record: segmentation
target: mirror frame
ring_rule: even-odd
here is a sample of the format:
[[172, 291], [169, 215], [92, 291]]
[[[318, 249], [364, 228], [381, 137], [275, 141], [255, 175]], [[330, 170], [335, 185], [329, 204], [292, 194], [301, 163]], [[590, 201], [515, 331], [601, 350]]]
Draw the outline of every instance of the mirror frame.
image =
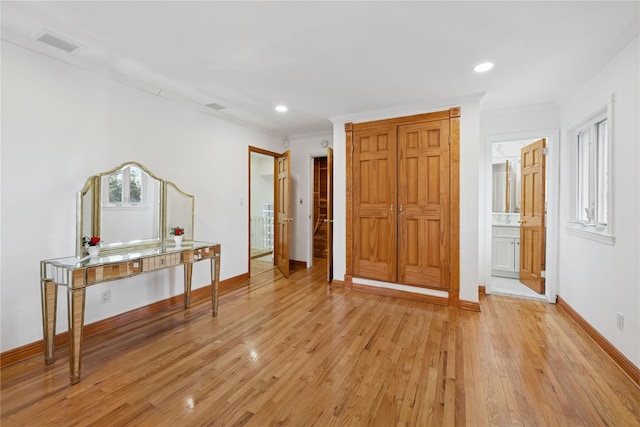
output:
[[[77, 193], [76, 202], [76, 257], [83, 258], [88, 254], [82, 238], [88, 234], [101, 237], [101, 232], [102, 178], [128, 166], [135, 166], [140, 168], [152, 178], [159, 182], [159, 206], [158, 237], [149, 239], [118, 242], [109, 242], [100, 249], [101, 253], [129, 250], [137, 248], [158, 246], [170, 240], [170, 227], [167, 223], [168, 187], [174, 188], [190, 205], [190, 212], [188, 224], [181, 224], [185, 231], [184, 241], [192, 241], [194, 234], [194, 196], [181, 190], [175, 183], [160, 178], [154, 174], [142, 164], [134, 161], [129, 161], [121, 164], [112, 169], [89, 177], [81, 190]], [[85, 214], [92, 224], [84, 224]], [[91, 196], [88, 203], [84, 203], [87, 196]], [[88, 215], [86, 209], [90, 209]]]

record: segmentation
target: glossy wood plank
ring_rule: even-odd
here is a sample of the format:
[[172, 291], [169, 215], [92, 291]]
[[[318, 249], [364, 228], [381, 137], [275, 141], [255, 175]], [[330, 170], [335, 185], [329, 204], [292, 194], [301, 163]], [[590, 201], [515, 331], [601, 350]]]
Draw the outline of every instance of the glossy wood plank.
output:
[[244, 286], [221, 290], [219, 317], [212, 317], [208, 298], [194, 298], [189, 310], [176, 306], [126, 325], [84, 338], [83, 381], [73, 386], [68, 385], [67, 347], [59, 347], [56, 363], [44, 366], [41, 355], [1, 369], [1, 426], [30, 425], [118, 425], [157, 426], [194, 425], [302, 425], [307, 426], [416, 425], [539, 425], [640, 425], [640, 389], [590, 340], [559, 306], [539, 302], [481, 295], [482, 313], [326, 286], [324, 260], [317, 259], [313, 268], [294, 271], [288, 281], [275, 269], [244, 280]]

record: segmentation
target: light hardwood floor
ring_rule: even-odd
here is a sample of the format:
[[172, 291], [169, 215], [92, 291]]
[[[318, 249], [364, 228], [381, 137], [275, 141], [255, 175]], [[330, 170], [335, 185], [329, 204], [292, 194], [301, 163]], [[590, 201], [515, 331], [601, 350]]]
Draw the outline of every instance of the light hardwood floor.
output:
[[251, 276], [256, 276], [254, 275], [260, 274], [266, 271], [276, 268], [274, 264], [272, 259], [267, 259], [271, 257], [264, 257], [266, 258], [254, 259], [250, 259], [250, 270]]
[[223, 292], [217, 319], [211, 316], [209, 299], [194, 301], [190, 311], [177, 307], [85, 339], [81, 383], [70, 387], [66, 347], [58, 348], [56, 364], [45, 366], [41, 355], [1, 369], [1, 426], [129, 425], [156, 426], [248, 425], [335, 426], [439, 425], [640, 426], [640, 389], [611, 362], [557, 306], [539, 302], [490, 296], [481, 298], [482, 313], [477, 313], [329, 287], [324, 282], [325, 264], [319, 259], [313, 269], [295, 271], [287, 281], [272, 270], [247, 280], [247, 286]]

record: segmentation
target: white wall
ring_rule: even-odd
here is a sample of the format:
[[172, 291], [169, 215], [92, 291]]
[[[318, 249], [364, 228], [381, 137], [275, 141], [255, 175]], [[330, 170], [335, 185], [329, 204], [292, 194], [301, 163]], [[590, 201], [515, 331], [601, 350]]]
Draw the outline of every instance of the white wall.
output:
[[309, 267], [313, 262], [312, 246], [313, 214], [313, 177], [312, 157], [327, 157], [327, 149], [321, 146], [322, 140], [328, 140], [330, 148], [333, 146], [331, 133], [321, 134], [290, 136], [292, 194], [291, 201], [293, 214], [291, 248], [290, 256], [291, 260], [305, 261]]
[[[558, 294], [584, 318], [633, 362], [640, 367], [640, 193], [639, 150], [640, 128], [640, 73], [639, 40], [637, 36], [577, 92], [561, 106], [562, 132], [561, 161], [561, 189], [559, 273]], [[568, 234], [565, 227], [570, 219], [571, 154], [567, 131], [591, 113], [604, 106], [613, 93], [615, 97], [612, 120], [613, 130], [612, 148], [613, 154], [611, 176], [613, 191], [613, 205], [612, 209], [615, 245], [611, 246]], [[625, 324], [623, 332], [616, 328], [616, 313], [625, 314]]]
[[[382, 113], [363, 113], [347, 117], [334, 118], [333, 140], [335, 148], [334, 167], [334, 277], [339, 280], [343, 280], [346, 269], [346, 228], [346, 194], [345, 181], [346, 159], [345, 148], [346, 142], [344, 123], [349, 121], [360, 122], [445, 110], [457, 106], [461, 106], [460, 136], [460, 300], [478, 302], [478, 287], [480, 280], [478, 258], [478, 223], [478, 205], [480, 187], [478, 183], [480, 142], [479, 111], [479, 96], [463, 100], [434, 104], [434, 106], [411, 110], [386, 111]], [[413, 292], [441, 295], [439, 292], [412, 287]], [[402, 285], [385, 284], [386, 287], [407, 290]], [[376, 283], [369, 283], [375, 287]]]
[[[222, 243], [221, 279], [247, 273], [247, 254], [248, 146], [252, 145], [275, 151], [281, 148], [280, 140], [229, 123], [87, 72], [2, 41], [2, 97], [1, 162], [2, 220], [0, 305], [2, 326], [0, 349], [4, 351], [42, 339], [39, 275], [39, 260], [72, 255], [75, 249], [75, 196], [90, 175], [110, 169], [125, 161], [138, 161], [158, 176], [174, 182], [183, 190], [195, 195], [195, 239]], [[178, 268], [91, 287], [87, 291], [86, 324], [178, 294], [182, 291], [182, 271]], [[194, 289], [202, 286], [208, 281], [208, 266], [201, 262], [194, 267]], [[59, 299], [58, 331], [66, 330], [66, 296], [60, 289]], [[111, 303], [100, 305], [99, 294], [106, 287], [111, 288]]]

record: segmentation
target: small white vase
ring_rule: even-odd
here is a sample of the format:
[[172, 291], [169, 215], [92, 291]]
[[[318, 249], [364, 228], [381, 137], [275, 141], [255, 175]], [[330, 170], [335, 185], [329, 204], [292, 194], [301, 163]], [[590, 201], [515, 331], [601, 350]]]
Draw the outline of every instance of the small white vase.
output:
[[174, 236], [174, 239], [175, 243], [177, 246], [181, 245], [183, 239], [183, 235], [178, 235], [180, 236]]
[[99, 247], [97, 246], [88, 246], [88, 252], [90, 257], [93, 258], [98, 256], [99, 252]]

